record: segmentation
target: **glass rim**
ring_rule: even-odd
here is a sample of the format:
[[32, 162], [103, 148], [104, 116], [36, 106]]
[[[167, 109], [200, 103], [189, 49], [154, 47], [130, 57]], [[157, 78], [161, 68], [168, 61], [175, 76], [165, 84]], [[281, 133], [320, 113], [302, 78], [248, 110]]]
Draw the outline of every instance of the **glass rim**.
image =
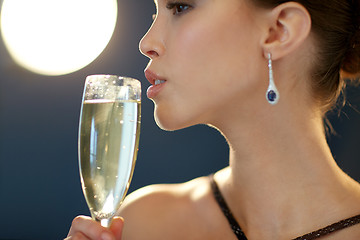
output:
[[120, 80], [126, 80], [138, 82], [141, 84], [141, 83], [138, 79], [131, 77], [123, 75], [109, 74], [92, 74], [87, 76], [86, 75], [86, 80], [85, 82], [89, 81], [91, 79], [108, 79], [112, 78]]
[[[100, 91], [104, 91], [104, 89], [109, 89], [114, 87], [119, 89], [127, 86], [127, 91], [132, 94], [134, 100], [141, 100], [141, 82], [137, 79], [131, 77], [125, 76], [116, 75], [108, 74], [94, 74], [86, 77], [83, 96], [83, 100], [87, 100], [95, 98], [96, 99], [101, 99], [104, 94], [97, 95], [97, 89], [100, 89]], [[109, 99], [116, 99], [120, 100], [114, 96]], [[91, 92], [91, 89], [95, 89], [95, 91]], [[90, 93], [91, 94], [95, 97], [90, 97]]]

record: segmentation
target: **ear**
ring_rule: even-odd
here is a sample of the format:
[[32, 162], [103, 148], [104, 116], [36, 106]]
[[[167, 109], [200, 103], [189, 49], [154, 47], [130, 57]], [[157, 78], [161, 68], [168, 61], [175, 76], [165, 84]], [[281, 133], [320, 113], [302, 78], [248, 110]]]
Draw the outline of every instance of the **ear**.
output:
[[271, 10], [271, 11], [266, 19], [267, 21], [267, 27], [266, 32], [263, 43], [263, 47], [264, 57], [267, 58], [268, 53], [271, 53], [273, 61], [279, 59], [285, 56], [298, 48], [309, 35], [311, 28], [311, 19], [310, 15], [305, 7], [298, 3], [294, 2], [287, 2], [280, 5]]

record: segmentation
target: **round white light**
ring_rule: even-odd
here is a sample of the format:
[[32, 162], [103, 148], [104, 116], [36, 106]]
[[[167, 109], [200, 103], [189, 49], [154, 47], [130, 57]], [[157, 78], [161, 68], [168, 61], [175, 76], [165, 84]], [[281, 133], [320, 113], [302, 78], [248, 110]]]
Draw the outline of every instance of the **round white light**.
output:
[[31, 71], [41, 74], [48, 75], [62, 75], [76, 71], [86, 66], [98, 57], [107, 45], [114, 31], [117, 18], [117, 0], [4, 0], [1, 12], [1, 33], [5, 44], [12, 58], [20, 65]]

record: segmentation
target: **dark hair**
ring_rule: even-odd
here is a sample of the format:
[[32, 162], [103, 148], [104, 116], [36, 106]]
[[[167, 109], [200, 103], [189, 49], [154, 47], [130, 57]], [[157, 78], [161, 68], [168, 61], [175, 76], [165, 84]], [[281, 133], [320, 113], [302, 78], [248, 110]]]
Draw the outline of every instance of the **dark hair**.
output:
[[313, 81], [312, 86], [315, 99], [319, 101], [323, 109], [324, 114], [335, 107], [341, 93], [349, 80], [354, 80], [358, 81], [358, 75], [360, 71], [360, 0], [295, 0], [291, 1], [279, 0], [251, 0], [255, 5], [266, 8], [272, 8], [286, 2], [296, 2], [304, 6], [310, 14], [312, 22], [312, 27], [311, 31], [314, 33], [317, 43], [317, 54], [316, 58], [317, 62], [312, 71]]

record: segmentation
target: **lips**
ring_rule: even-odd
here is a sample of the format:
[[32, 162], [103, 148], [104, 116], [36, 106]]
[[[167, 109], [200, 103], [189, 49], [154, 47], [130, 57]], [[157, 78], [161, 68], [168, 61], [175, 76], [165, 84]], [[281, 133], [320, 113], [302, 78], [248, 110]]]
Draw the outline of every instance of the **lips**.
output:
[[149, 70], [146, 70], [145, 72], [145, 76], [147, 79], [152, 85], [148, 88], [147, 93], [147, 97], [151, 99], [155, 98], [160, 92], [166, 83], [166, 80], [153, 72]]
[[155, 73], [149, 70], [146, 70], [145, 72], [145, 76], [149, 82], [153, 85], [156, 85], [160, 83], [165, 82], [165, 78], [164, 80], [163, 78], [159, 76]]

